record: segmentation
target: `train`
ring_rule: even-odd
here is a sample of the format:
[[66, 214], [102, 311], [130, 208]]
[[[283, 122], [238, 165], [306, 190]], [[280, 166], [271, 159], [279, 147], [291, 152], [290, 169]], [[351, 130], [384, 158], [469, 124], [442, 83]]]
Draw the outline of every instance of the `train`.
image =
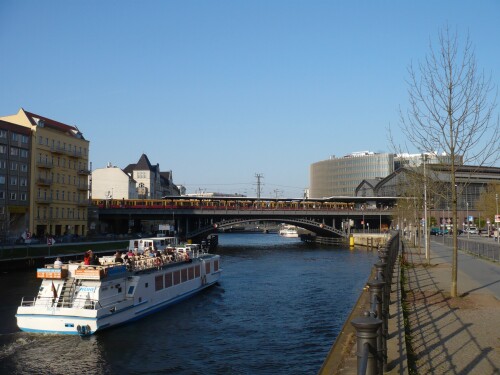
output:
[[264, 210], [353, 210], [355, 207], [355, 203], [316, 199], [286, 199], [264, 198], [231, 197], [227, 198], [219, 197], [215, 198], [199, 197], [165, 197], [161, 199], [92, 199], [92, 205], [101, 209], [110, 208], [162, 209], [186, 209], [235, 210], [253, 210], [257, 209]]

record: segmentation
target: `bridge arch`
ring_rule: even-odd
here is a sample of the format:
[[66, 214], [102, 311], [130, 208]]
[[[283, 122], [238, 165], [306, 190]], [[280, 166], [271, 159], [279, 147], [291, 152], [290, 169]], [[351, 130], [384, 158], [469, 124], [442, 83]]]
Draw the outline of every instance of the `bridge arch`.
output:
[[338, 237], [347, 238], [348, 236], [345, 232], [323, 223], [308, 219], [298, 218], [260, 218], [253, 217], [249, 218], [237, 218], [226, 220], [220, 220], [211, 224], [185, 234], [187, 238], [194, 238], [206, 236], [211, 233], [216, 229], [228, 226], [258, 221], [263, 222], [261, 221], [284, 223], [300, 227], [314, 233], [318, 236], [325, 237]]

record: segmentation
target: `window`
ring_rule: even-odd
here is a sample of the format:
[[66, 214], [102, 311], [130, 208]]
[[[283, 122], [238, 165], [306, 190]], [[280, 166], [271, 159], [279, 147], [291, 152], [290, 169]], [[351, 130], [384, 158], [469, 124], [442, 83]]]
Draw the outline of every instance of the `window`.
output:
[[5, 145], [0, 145], [0, 154], [6, 154], [7, 152], [7, 146]]
[[10, 200], [16, 200], [17, 198], [17, 194], [15, 193], [11, 193], [10, 196]]
[[18, 156], [19, 154], [19, 149], [15, 147], [11, 147], [10, 151], [10, 155], [13, 156]]
[[0, 191], [0, 199], [5, 199], [5, 192], [4, 191]]
[[27, 158], [28, 156], [28, 150], [24, 149], [21, 149], [20, 152], [20, 156], [24, 158]]
[[19, 134], [12, 132], [11, 135], [12, 135], [11, 137], [12, 141], [18, 141], [19, 139]]
[[25, 178], [20, 178], [20, 186], [27, 186], [27, 179]]
[[6, 161], [4, 160], [0, 160], [0, 169], [5, 169], [6, 167]]
[[20, 200], [22, 201], [26, 201], [27, 199], [27, 194], [25, 193], [20, 193]]
[[11, 168], [9, 168], [13, 171], [18, 170], [18, 164], [15, 162], [11, 162]]
[[28, 170], [27, 164], [21, 164], [21, 172], [27, 172]]
[[38, 144], [42, 145], [43, 143], [43, 137], [41, 136], [39, 136], [38, 140]]
[[25, 144], [27, 144], [29, 139], [29, 137], [25, 135], [22, 135], [21, 138], [21, 142]]
[[0, 184], [5, 184], [5, 176], [1, 175], [0, 176]]
[[17, 185], [17, 177], [11, 177], [10, 180], [10, 184], [13, 185]]
[[0, 130], [0, 138], [7, 138], [7, 131], [5, 130]]

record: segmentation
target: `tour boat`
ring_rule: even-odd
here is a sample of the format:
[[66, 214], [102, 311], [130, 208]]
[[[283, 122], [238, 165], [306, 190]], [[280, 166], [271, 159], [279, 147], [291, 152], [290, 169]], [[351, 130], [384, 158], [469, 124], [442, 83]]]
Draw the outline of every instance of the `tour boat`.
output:
[[136, 320], [187, 298], [216, 283], [221, 278], [220, 256], [208, 253], [196, 245], [187, 245], [182, 247], [168, 248], [159, 256], [137, 255], [127, 264], [115, 261], [115, 256], [98, 258], [100, 265], [86, 265], [80, 262], [64, 264], [58, 268], [53, 264], [37, 269], [37, 278], [42, 279], [38, 294], [33, 300], [22, 299], [16, 315], [18, 327], [27, 332], [80, 335], [84, 336], [93, 334], [104, 329]]
[[279, 231], [279, 234], [284, 237], [288, 237], [293, 238], [299, 237], [298, 232], [296, 227], [291, 225], [283, 225]]

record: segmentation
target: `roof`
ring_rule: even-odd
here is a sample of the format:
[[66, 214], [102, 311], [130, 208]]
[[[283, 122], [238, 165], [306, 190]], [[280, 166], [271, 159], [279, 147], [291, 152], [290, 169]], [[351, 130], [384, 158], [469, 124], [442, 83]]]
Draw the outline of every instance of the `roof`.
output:
[[29, 112], [23, 109], [23, 110], [26, 115], [32, 126], [39, 126], [41, 120], [44, 127], [48, 127], [65, 133], [76, 138], [84, 139], [83, 135], [77, 127], [68, 125], [48, 118], [40, 115]]
[[0, 120], [0, 128], [5, 130], [12, 131], [22, 134], [27, 135], [31, 135], [31, 129], [17, 124], [11, 123], [6, 121]]
[[135, 170], [143, 170], [156, 171], [157, 166], [152, 166], [148, 158], [145, 154], [142, 154], [138, 162], [134, 164], [130, 164], [126, 167], [124, 169], [125, 172], [131, 174]]

